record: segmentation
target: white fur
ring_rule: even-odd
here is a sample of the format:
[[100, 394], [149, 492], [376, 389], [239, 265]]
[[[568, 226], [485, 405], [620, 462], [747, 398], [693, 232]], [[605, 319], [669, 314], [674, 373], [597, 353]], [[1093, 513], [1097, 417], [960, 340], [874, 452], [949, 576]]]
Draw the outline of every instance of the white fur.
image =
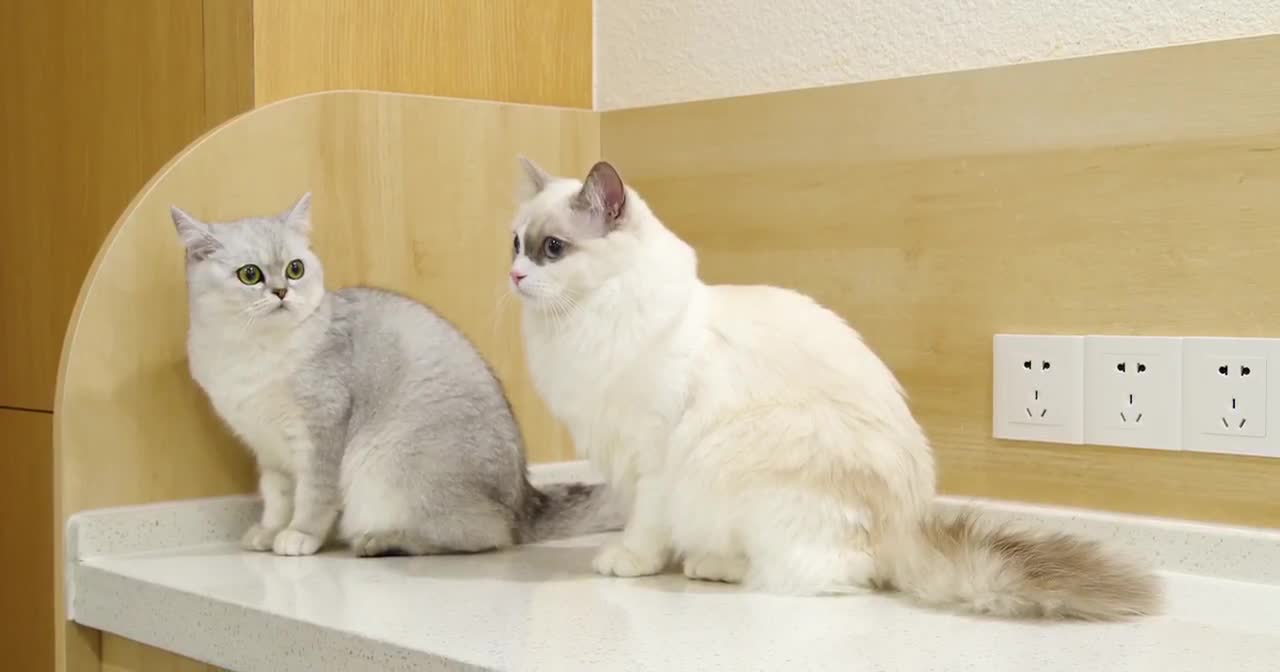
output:
[[616, 490], [630, 497], [631, 514], [621, 539], [601, 550], [594, 563], [597, 572], [621, 577], [660, 573], [674, 555], [690, 578], [744, 583], [766, 591], [801, 594], [858, 592], [870, 588], [895, 588], [926, 604], [997, 616], [1116, 620], [1159, 610], [1160, 582], [1140, 565], [1103, 553], [1098, 544], [1070, 536], [988, 525], [972, 516], [940, 517], [931, 510], [936, 480], [931, 450], [893, 375], [841, 318], [799, 293], [773, 287], [709, 286], [699, 281], [694, 251], [666, 228], [608, 164], [596, 164], [584, 182], [554, 178], [525, 162], [525, 199], [514, 221], [513, 289], [522, 297], [524, 343], [534, 383], [553, 413], [568, 426], [577, 447], [599, 467]]
[[[892, 374], [842, 319], [801, 294], [772, 287], [707, 286], [698, 279], [695, 252], [664, 227], [634, 191], [628, 191], [626, 209], [616, 229], [603, 237], [574, 241], [575, 251], [555, 263], [538, 266], [518, 254], [512, 269], [528, 277], [516, 288], [524, 303], [523, 337], [533, 381], [554, 414], [568, 426], [577, 448], [606, 474], [614, 488], [632, 496], [633, 513], [621, 541], [601, 551], [594, 566], [603, 574], [630, 576], [660, 572], [674, 552], [692, 578], [738, 581], [769, 591], [807, 594], [863, 590], [875, 579], [874, 538], [921, 522], [935, 491], [932, 453]], [[569, 204], [583, 183], [556, 179], [520, 206], [513, 229], [521, 237], [532, 222], [590, 217]]]
[[[262, 521], [246, 532], [241, 543], [252, 550], [271, 550], [284, 555], [307, 555], [318, 551], [324, 536], [295, 530], [281, 534], [294, 518], [295, 487], [300, 471], [299, 457], [310, 452], [303, 413], [289, 387], [289, 380], [322, 342], [323, 324], [306, 319], [320, 307], [325, 294], [321, 265], [309, 246], [308, 195], [277, 221], [256, 221], [247, 226], [275, 227], [281, 259], [302, 259], [307, 270], [300, 280], [290, 280], [282, 269], [264, 263], [259, 239], [252, 236], [225, 236], [217, 240], [208, 226], [175, 209], [173, 214], [180, 236], [190, 252], [200, 240], [214, 246], [205, 262], [189, 266], [190, 325], [187, 344], [189, 365], [193, 379], [204, 389], [217, 413], [252, 451], [260, 468], [260, 485], [265, 507]], [[235, 268], [252, 262], [261, 265], [266, 280], [258, 285], [245, 285], [235, 278]], [[283, 299], [271, 293], [272, 287], [288, 289]]]

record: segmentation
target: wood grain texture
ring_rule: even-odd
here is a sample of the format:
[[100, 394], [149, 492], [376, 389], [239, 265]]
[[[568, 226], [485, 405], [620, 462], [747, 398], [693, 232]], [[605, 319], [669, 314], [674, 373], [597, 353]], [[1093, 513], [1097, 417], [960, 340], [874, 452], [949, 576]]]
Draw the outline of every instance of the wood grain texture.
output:
[[776, 284], [803, 290], [848, 318], [902, 379], [935, 445], [946, 492], [1225, 522], [1280, 526], [1280, 461], [1204, 454], [995, 441], [991, 436], [991, 336], [996, 333], [1094, 333], [1165, 335], [1280, 335], [1280, 268], [1274, 263], [1280, 242], [1280, 95], [1275, 76], [1280, 36], [996, 69], [602, 114], [602, 149], [672, 228], [698, 248], [704, 277], [717, 282]]
[[52, 417], [49, 413], [0, 409], [0, 531], [0, 604], [6, 607], [0, 614], [0, 650], [4, 651], [4, 669], [41, 671], [51, 669], [53, 664], [53, 604], [50, 596], [53, 580], [53, 556], [52, 502], [49, 496], [49, 477], [52, 459]]
[[592, 106], [592, 0], [273, 0], [255, 0], [254, 31], [256, 62], [255, 97], [259, 105], [296, 95], [324, 90], [357, 88], [584, 108]]
[[[0, 406], [52, 410], [60, 341], [85, 272], [118, 214], [156, 169], [200, 133], [228, 116], [237, 102], [222, 100], [212, 114], [206, 108], [204, 60], [219, 53], [220, 46], [203, 44], [205, 3], [198, 0], [133, 0], [124, 3], [93, 0], [8, 0], [0, 3], [0, 80], [4, 87], [0, 116], [0, 291]], [[49, 543], [32, 545], [25, 554], [0, 553], [2, 575], [15, 576], [12, 567], [43, 557], [44, 573], [24, 586], [18, 601], [3, 600], [22, 621], [0, 628], [0, 649], [53, 657], [56, 649], [60, 666], [67, 650], [96, 665], [97, 633], [70, 629], [54, 613], [53, 549]], [[36, 532], [8, 525], [6, 539], [52, 538], [51, 442], [47, 441], [12, 443], [9, 458], [27, 465], [43, 465], [43, 474], [27, 474], [23, 499], [9, 509], [21, 522], [44, 521]], [[50, 669], [48, 664], [13, 669]]]
[[565, 455], [562, 433], [542, 414], [524, 375], [513, 302], [507, 300], [499, 313], [509, 259], [507, 219], [510, 215], [515, 153], [526, 151], [553, 164], [583, 168], [596, 153], [598, 127], [591, 113], [385, 94], [340, 93], [302, 97], [253, 111], [203, 139], [161, 172], [126, 211], [92, 269], [67, 333], [55, 424], [63, 511], [251, 490], [249, 460], [212, 415], [204, 398], [189, 378], [185, 360], [186, 300], [181, 254], [167, 210], [174, 203], [202, 218], [216, 221], [282, 209], [307, 190], [314, 191], [315, 243], [331, 287], [364, 284], [388, 287], [426, 301], [459, 326], [486, 355], [508, 385], [535, 458]]
[[197, 1], [139, 0], [118, 3], [95, 0], [7, 0], [0, 4], [0, 80], [6, 84], [0, 111], [0, 238], [0, 293], [5, 315], [22, 315], [24, 319], [0, 319], [0, 405], [50, 410], [61, 336], [85, 272], [111, 224], [145, 181], [180, 149], [228, 113], [228, 104], [221, 105], [213, 122], [206, 116], [202, 2]]
[[254, 66], [253, 21], [253, 0], [203, 0], [204, 106], [206, 128], [210, 128], [252, 108], [254, 104], [253, 75]]
[[221, 672], [221, 668], [190, 659], [128, 639], [108, 634], [103, 634], [101, 672]]
[[175, 159], [142, 190], [114, 228], [90, 271], [67, 330], [54, 417], [57, 530], [71, 513], [89, 508], [253, 491], [250, 457], [217, 421], [189, 375], [185, 361], [186, 299], [182, 254], [167, 209], [174, 203], [202, 218], [217, 221], [282, 210], [307, 189], [313, 192], [314, 243], [331, 288], [361, 283], [390, 288], [429, 303], [470, 337], [505, 382], [533, 460], [565, 459], [572, 453], [566, 436], [543, 409], [524, 372], [515, 301], [504, 301], [509, 263], [509, 220], [514, 204], [515, 154], [524, 152], [551, 167], [573, 173], [585, 170], [598, 155], [599, 129], [595, 113], [399, 95], [349, 92], [304, 96], [253, 111], [209, 134]]

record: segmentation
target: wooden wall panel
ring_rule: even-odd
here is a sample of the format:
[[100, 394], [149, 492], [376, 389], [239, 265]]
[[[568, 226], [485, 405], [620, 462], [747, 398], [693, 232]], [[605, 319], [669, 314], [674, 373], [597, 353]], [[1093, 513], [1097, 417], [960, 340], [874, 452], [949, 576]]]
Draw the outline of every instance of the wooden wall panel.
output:
[[132, 640], [104, 633], [102, 637], [102, 649], [101, 672], [221, 672], [221, 668], [189, 659], [167, 651], [142, 644]]
[[[58, 358], [66, 323], [87, 268], [119, 212], [158, 167], [207, 128], [248, 106], [250, 71], [231, 61], [216, 80], [206, 83], [204, 59], [219, 55], [225, 42], [205, 43], [205, 3], [200, 0], [132, 0], [124, 3], [93, 0], [8, 0], [0, 3], [0, 97], [0, 263], [0, 407], [37, 410], [43, 429], [36, 437], [3, 431], [7, 460], [24, 465], [21, 483], [3, 489], [22, 496], [6, 503], [5, 548], [0, 554], [0, 575], [21, 585], [2, 600], [15, 620], [0, 627], [0, 649], [31, 657], [30, 666], [8, 661], [16, 669], [44, 670], [52, 667], [54, 630], [63, 631], [54, 616], [53, 539], [50, 418]], [[236, 89], [234, 77], [245, 83], [238, 98], [218, 92]], [[2, 410], [6, 427], [13, 417], [32, 417]], [[231, 4], [210, 2], [225, 14]], [[238, 41], [252, 48], [247, 32]], [[7, 542], [23, 543], [20, 553]]]
[[[91, 269], [68, 328], [55, 409], [55, 530], [74, 512], [91, 508], [251, 491], [254, 483], [249, 455], [216, 419], [188, 372], [185, 357], [187, 318], [183, 257], [167, 209], [175, 203], [202, 218], [217, 221], [283, 209], [305, 191], [313, 191], [314, 243], [332, 287], [366, 284], [390, 288], [427, 302], [460, 327], [485, 355], [507, 387], [533, 459], [562, 459], [572, 454], [566, 435], [543, 409], [524, 370], [516, 303], [505, 298], [516, 154], [524, 151], [555, 170], [583, 172], [599, 155], [599, 125], [595, 113], [399, 95], [346, 92], [303, 97], [256, 110], [206, 136], [159, 173], [127, 209]], [[68, 631], [68, 654], [93, 659], [92, 635], [74, 627]], [[65, 668], [77, 672], [92, 667], [92, 660]], [[103, 660], [114, 644], [103, 637]]]
[[198, 1], [144, 0], [105, 3], [98, 0], [8, 0], [0, 4], [0, 80], [6, 84], [0, 112], [0, 239], [0, 295], [6, 316], [21, 315], [23, 319], [0, 319], [0, 406], [51, 410], [56, 366], [64, 327], [84, 275], [107, 230], [139, 187], [178, 150], [245, 101], [219, 103], [212, 118], [206, 114], [202, 3]]
[[3, 668], [39, 672], [51, 669], [53, 662], [53, 605], [50, 594], [54, 578], [51, 551], [53, 545], [52, 504], [49, 492], [52, 457], [52, 417], [49, 413], [0, 409], [0, 565], [0, 604], [5, 607], [0, 614], [0, 651], [4, 651]]
[[524, 372], [514, 300], [506, 300], [509, 222], [516, 153], [525, 151], [552, 164], [584, 170], [598, 154], [598, 126], [593, 113], [388, 94], [336, 93], [299, 98], [257, 110], [209, 135], [161, 172], [126, 212], [95, 263], [68, 329], [55, 416], [56, 474], [64, 513], [106, 506], [252, 491], [249, 457], [219, 422], [189, 376], [185, 359], [187, 320], [183, 259], [167, 210], [174, 203], [200, 217], [216, 221], [283, 209], [305, 191], [314, 191], [315, 243], [331, 287], [369, 284], [390, 288], [426, 301], [466, 332], [504, 380], [535, 459], [567, 456], [568, 445], [560, 428], [545, 414]]
[[355, 88], [586, 108], [592, 105], [592, 0], [273, 0], [256, 0], [254, 14], [257, 105], [314, 91]]
[[900, 376], [937, 449], [942, 488], [947, 492], [1227, 522], [1280, 526], [1280, 459], [998, 441], [991, 438], [991, 337], [995, 332], [1280, 336], [1280, 236], [1280, 92], [1275, 75], [1280, 36], [893, 81], [607, 113], [602, 116], [602, 150], [670, 225], [699, 250], [704, 277], [716, 282], [767, 283], [802, 289], [847, 317]]
[[206, 129], [210, 128], [252, 108], [254, 104], [253, 77], [254, 60], [253, 45], [253, 0], [203, 0], [204, 107]]

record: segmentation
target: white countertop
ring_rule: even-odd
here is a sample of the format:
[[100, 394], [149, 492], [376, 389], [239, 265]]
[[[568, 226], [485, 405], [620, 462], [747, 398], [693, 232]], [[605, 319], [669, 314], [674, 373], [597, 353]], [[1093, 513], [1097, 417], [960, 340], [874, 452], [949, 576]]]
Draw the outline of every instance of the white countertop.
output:
[[[252, 499], [228, 498], [81, 514], [70, 528], [69, 543], [77, 558], [69, 568], [70, 611], [75, 621], [236, 671], [484, 669], [519, 670], [726, 670], [963, 671], [1280, 671], [1280, 585], [1221, 577], [1270, 578], [1280, 546], [1272, 532], [1190, 525], [1187, 536], [1156, 541], [1153, 554], [1182, 571], [1211, 557], [1223, 560], [1205, 576], [1164, 571], [1170, 604], [1165, 615], [1129, 623], [1103, 624], [1003, 622], [928, 611], [887, 595], [803, 598], [751, 594], [731, 586], [693, 582], [676, 575], [627, 580], [598, 577], [589, 571], [593, 549], [606, 535], [547, 543], [484, 555], [358, 559], [341, 550], [298, 559], [243, 552], [229, 542], [207, 543], [209, 538], [227, 538], [254, 514]], [[1132, 523], [1105, 537], [1151, 539], [1151, 527]], [[1073, 512], [1060, 517], [1096, 526], [1089, 513]], [[1207, 539], [1225, 540], [1216, 554], [1201, 555]], [[1173, 553], [1180, 544], [1197, 547], [1187, 554]], [[1167, 537], [1171, 523], [1156, 526]]]
[[[499, 670], [839, 670], [1128, 671], [1217, 670], [1273, 672], [1280, 668], [1280, 587], [1167, 574], [1171, 605], [1168, 615], [1133, 623], [1097, 625], [1008, 623], [953, 616], [917, 609], [889, 596], [792, 598], [745, 594], [732, 587], [690, 582], [677, 575], [634, 580], [599, 578], [589, 572], [594, 537], [471, 557], [357, 559], [341, 552], [310, 558], [283, 558], [242, 552], [230, 545], [91, 560], [82, 565], [77, 621], [239, 670], [429, 669], [444, 660]], [[315, 646], [333, 633], [346, 633], [341, 647]]]

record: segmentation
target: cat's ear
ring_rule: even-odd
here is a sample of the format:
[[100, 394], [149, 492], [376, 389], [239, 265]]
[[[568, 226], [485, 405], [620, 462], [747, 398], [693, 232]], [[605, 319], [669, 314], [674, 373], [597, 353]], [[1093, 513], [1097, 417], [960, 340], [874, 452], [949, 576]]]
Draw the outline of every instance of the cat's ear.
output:
[[602, 161], [594, 165], [585, 179], [581, 191], [574, 197], [573, 206], [575, 210], [584, 211], [601, 218], [608, 232], [616, 228], [626, 206], [626, 189], [620, 176], [612, 164]]
[[188, 257], [195, 261], [203, 260], [219, 249], [221, 245], [212, 234], [209, 225], [200, 222], [190, 215], [175, 206], [171, 206], [170, 213], [180, 240], [186, 249]]
[[303, 236], [309, 236], [311, 229], [310, 215], [311, 193], [307, 192], [302, 195], [299, 200], [282, 215], [281, 220], [288, 227]]
[[518, 180], [517, 196], [520, 202], [527, 201], [538, 194], [555, 178], [531, 160], [521, 155], [516, 157], [520, 168], [520, 176]]

